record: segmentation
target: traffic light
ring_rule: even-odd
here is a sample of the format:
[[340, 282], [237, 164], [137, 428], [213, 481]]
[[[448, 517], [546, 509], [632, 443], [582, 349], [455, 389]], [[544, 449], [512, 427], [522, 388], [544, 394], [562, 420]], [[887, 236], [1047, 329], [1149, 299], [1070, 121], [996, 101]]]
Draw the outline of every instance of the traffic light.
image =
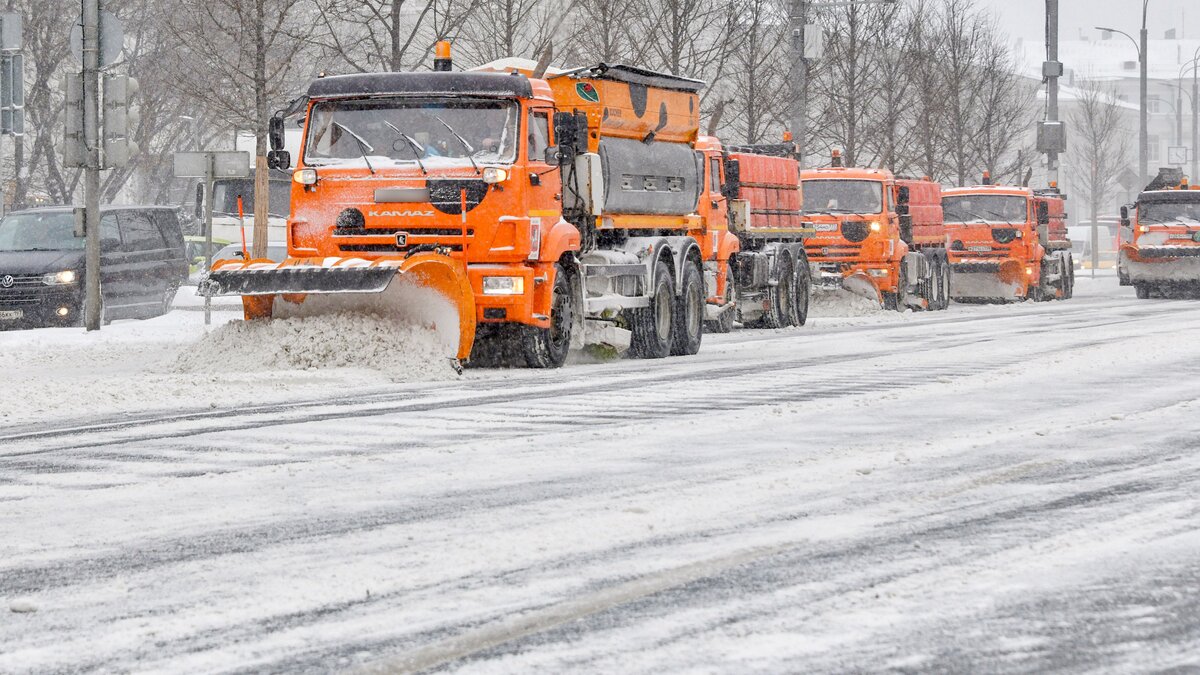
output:
[[80, 73], [67, 73], [64, 79], [63, 85], [65, 92], [64, 137], [63, 148], [63, 165], [67, 168], [85, 168], [87, 163], [87, 153], [84, 131], [83, 81]]
[[138, 81], [123, 74], [103, 77], [103, 121], [102, 125], [103, 151], [102, 167], [124, 167], [139, 150], [132, 137], [138, 125], [139, 117], [133, 100], [138, 90]]

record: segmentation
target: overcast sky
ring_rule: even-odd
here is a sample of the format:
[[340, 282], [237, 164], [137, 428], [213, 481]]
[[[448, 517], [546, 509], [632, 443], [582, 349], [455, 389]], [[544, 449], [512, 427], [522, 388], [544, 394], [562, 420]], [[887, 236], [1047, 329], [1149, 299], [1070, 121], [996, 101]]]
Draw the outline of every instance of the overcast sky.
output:
[[[1097, 25], [1108, 26], [1129, 32], [1135, 36], [1141, 22], [1141, 0], [1060, 0], [1060, 39], [1066, 40], [1079, 39], [1081, 29], [1090, 37], [1098, 36], [1092, 27]], [[1044, 33], [1045, 0], [977, 0], [981, 6], [990, 8], [1000, 20], [1002, 28], [1014, 38], [1042, 41]], [[1167, 29], [1182, 28], [1184, 37], [1200, 39], [1200, 0], [1149, 0], [1148, 30], [1151, 37], [1161, 38]]]

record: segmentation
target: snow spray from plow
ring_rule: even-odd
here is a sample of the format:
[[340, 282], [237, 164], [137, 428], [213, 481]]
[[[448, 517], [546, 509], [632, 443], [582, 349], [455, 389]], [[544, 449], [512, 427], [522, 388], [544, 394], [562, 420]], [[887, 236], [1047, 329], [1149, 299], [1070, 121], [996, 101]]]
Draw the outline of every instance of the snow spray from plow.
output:
[[352, 313], [375, 314], [435, 330], [447, 356], [464, 360], [469, 355], [476, 328], [474, 295], [461, 263], [437, 252], [420, 252], [404, 258], [384, 258], [371, 261], [351, 258], [292, 258], [280, 263], [264, 260], [255, 260], [243, 263], [233, 261], [217, 266], [201, 283], [197, 293], [210, 297], [242, 296], [246, 320], [319, 316]]

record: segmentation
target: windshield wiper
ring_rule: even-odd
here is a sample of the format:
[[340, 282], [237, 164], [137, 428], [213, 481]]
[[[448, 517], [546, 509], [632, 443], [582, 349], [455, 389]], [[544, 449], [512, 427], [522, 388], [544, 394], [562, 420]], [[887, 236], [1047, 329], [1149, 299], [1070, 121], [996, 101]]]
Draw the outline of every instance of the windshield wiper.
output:
[[434, 115], [434, 118], [439, 122], [457, 139], [467, 152], [467, 156], [477, 174], [482, 173], [478, 165], [473, 158], [474, 148], [450, 125], [439, 116]]
[[362, 137], [339, 122], [334, 121], [332, 124], [351, 136], [359, 147], [360, 153], [367, 167], [372, 175], [376, 173], [369, 160], [367, 153], [374, 150]]
[[986, 212], [998, 217], [1006, 224], [1011, 227], [1015, 228], [1018, 226], [1011, 221], [1006, 219], [1003, 215], [994, 211], [988, 210]]
[[407, 142], [414, 152], [414, 158], [419, 167], [422, 171], [423, 175], [429, 175], [421, 160], [421, 156], [425, 151], [424, 147], [389, 121], [385, 120], [384, 124], [394, 131], [402, 139]]

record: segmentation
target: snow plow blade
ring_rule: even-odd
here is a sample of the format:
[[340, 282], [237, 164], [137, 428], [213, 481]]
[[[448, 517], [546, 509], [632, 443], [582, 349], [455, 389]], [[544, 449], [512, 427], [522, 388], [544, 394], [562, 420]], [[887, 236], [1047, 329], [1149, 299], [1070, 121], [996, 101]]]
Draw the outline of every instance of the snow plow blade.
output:
[[217, 266], [201, 280], [197, 293], [202, 296], [242, 296], [246, 320], [301, 317], [346, 313], [376, 314], [434, 329], [450, 357], [465, 359], [470, 355], [476, 328], [476, 312], [473, 290], [462, 261], [440, 253], [423, 251], [405, 258], [386, 258], [372, 261], [342, 258], [292, 258], [280, 263], [264, 260], [254, 260], [244, 263], [232, 261]]
[[274, 295], [284, 293], [378, 293], [386, 289], [396, 275], [397, 269], [393, 267], [327, 267], [307, 266], [285, 267], [251, 267], [255, 262], [232, 269], [228, 266], [215, 268], [202, 282], [198, 290], [198, 295], [211, 297]]

